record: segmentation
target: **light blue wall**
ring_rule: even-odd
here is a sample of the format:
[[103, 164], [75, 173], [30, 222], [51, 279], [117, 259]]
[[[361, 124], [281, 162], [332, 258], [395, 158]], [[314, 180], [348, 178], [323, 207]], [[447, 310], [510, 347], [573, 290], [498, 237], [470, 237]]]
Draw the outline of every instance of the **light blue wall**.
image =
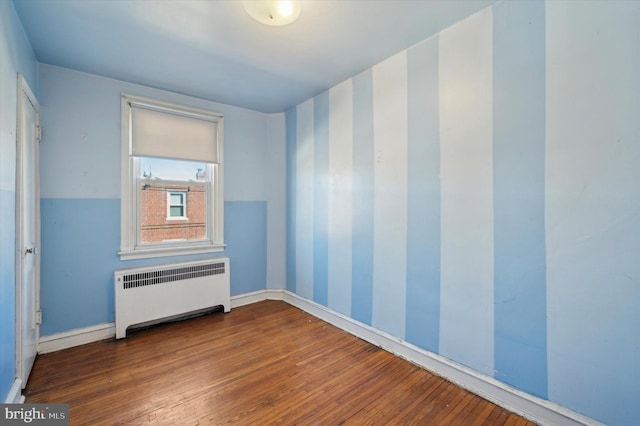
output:
[[547, 61], [545, 187], [547, 283], [548, 359], [549, 398], [612, 424], [640, 424], [640, 320], [640, 119], [640, 3], [635, 1], [619, 2], [595, 1], [575, 5], [569, 2], [548, 2], [546, 12]]
[[0, 402], [3, 402], [15, 378], [15, 241], [16, 157], [16, 121], [17, 73], [23, 74], [28, 84], [37, 97], [38, 84], [36, 60], [29, 42], [18, 19], [11, 1], [0, 1]]
[[545, 225], [544, 209], [545, 205], [545, 11], [543, 3], [522, 3], [508, 2], [493, 10], [493, 169], [494, 276], [495, 324], [494, 350], [496, 377], [508, 383], [542, 397], [547, 397], [547, 356]]
[[235, 295], [267, 288], [267, 270], [270, 263], [270, 288], [284, 287], [284, 223], [272, 218], [284, 218], [284, 176], [271, 171], [265, 159], [273, 156], [272, 151], [281, 153], [279, 163], [284, 164], [284, 116], [265, 114], [79, 72], [41, 64], [40, 70], [43, 137], [41, 145], [42, 270], [41, 289], [43, 317], [41, 332], [44, 336], [114, 320], [113, 270], [118, 268], [208, 258], [213, 255], [196, 255], [121, 262], [117, 254], [120, 244], [120, 93], [125, 92], [212, 110], [224, 114], [225, 120], [224, 158], [225, 162], [225, 241], [229, 247], [221, 254], [231, 258], [231, 294]]
[[[637, 403], [640, 398], [640, 263], [640, 141], [640, 2], [504, 1], [455, 25], [287, 112], [288, 272], [287, 288], [355, 319], [461, 363], [519, 389], [612, 425], [640, 425]], [[334, 279], [326, 285], [324, 277], [350, 264], [352, 276], [336, 290]], [[341, 247], [345, 234], [351, 239], [351, 252], [341, 251], [346, 260], [324, 254], [328, 247]], [[350, 189], [351, 201], [333, 209], [336, 185]], [[353, 148], [350, 165], [331, 152]], [[349, 311], [331, 294], [351, 294]], [[350, 123], [351, 140], [341, 140], [345, 123]], [[350, 86], [350, 98], [339, 97]], [[335, 224], [344, 226], [338, 234]]]

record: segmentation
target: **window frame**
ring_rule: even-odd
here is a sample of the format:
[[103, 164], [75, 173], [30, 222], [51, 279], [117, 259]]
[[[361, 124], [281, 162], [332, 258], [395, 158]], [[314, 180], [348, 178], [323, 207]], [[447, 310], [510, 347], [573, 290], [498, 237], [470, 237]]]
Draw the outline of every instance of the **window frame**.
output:
[[[224, 197], [223, 140], [224, 136], [223, 115], [211, 111], [129, 94], [121, 93], [121, 244], [119, 254], [121, 260], [139, 259], [181, 255], [220, 252], [224, 250]], [[216, 122], [217, 130], [218, 164], [207, 163], [207, 168], [210, 174], [207, 202], [207, 212], [206, 216], [207, 236], [206, 240], [187, 240], [149, 244], [139, 244], [139, 200], [137, 189], [138, 174], [140, 170], [138, 157], [131, 155], [131, 112], [132, 106], [148, 108], [164, 112]], [[181, 220], [186, 219], [186, 196], [185, 198], [185, 218], [171, 218]]]

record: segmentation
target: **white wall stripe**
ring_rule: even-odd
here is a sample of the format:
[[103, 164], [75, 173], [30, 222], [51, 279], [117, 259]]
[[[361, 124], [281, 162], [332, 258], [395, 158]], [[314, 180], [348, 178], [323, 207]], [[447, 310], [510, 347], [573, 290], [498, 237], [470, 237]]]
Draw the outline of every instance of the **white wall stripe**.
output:
[[286, 228], [287, 205], [286, 176], [287, 170], [285, 113], [270, 115], [267, 119], [268, 160], [269, 164], [267, 176], [267, 210], [267, 280], [266, 284], [267, 288], [284, 288], [286, 281], [286, 237]]
[[351, 312], [352, 247], [352, 185], [353, 163], [353, 91], [352, 80], [350, 79], [331, 89], [329, 93], [329, 155], [328, 226], [328, 305], [331, 309], [347, 315]]
[[490, 9], [473, 16], [441, 33], [439, 55], [441, 156], [441, 293], [440, 354], [492, 376], [494, 359], [493, 336], [493, 218], [492, 147], [492, 14]]
[[314, 100], [310, 99], [297, 107], [297, 134], [296, 157], [296, 257], [296, 290], [299, 295], [306, 298], [313, 299], [313, 270], [314, 256], [313, 244], [314, 192]]
[[403, 51], [372, 68], [373, 93], [374, 147], [374, 264], [372, 326], [401, 338], [405, 335], [406, 298], [407, 172], [407, 52]]

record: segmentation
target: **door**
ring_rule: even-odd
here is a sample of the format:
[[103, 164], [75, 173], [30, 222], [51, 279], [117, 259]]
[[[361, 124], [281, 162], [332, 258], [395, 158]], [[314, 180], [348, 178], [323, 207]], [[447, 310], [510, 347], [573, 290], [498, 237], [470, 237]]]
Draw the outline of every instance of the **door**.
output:
[[39, 306], [39, 272], [40, 264], [38, 248], [40, 240], [39, 181], [39, 141], [40, 137], [39, 118], [39, 106], [32, 92], [20, 74], [18, 78], [17, 143], [16, 183], [17, 188], [16, 233], [16, 341], [16, 377], [21, 380], [22, 388], [25, 387], [37, 353], [40, 317]]

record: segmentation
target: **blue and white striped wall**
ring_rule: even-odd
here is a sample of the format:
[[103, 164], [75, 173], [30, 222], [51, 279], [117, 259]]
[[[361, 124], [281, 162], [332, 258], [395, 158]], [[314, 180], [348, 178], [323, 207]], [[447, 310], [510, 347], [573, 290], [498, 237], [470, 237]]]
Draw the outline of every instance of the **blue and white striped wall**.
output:
[[640, 424], [640, 329], [640, 73], [640, 2], [505, 1], [477, 14], [351, 78], [287, 112], [287, 290], [430, 351], [435, 352], [514, 387], [613, 425]]
[[284, 114], [265, 114], [66, 69], [39, 64], [41, 117], [44, 136], [40, 145], [41, 159], [41, 196], [42, 238], [41, 303], [43, 314], [41, 335], [46, 336], [114, 321], [113, 270], [121, 268], [209, 258], [216, 255], [177, 256], [146, 260], [120, 261], [118, 254], [120, 243], [120, 93], [124, 92], [211, 110], [225, 114], [225, 126], [225, 251], [220, 254], [231, 258], [231, 294], [235, 295], [282, 286], [284, 282], [285, 258], [284, 254], [285, 198]]

